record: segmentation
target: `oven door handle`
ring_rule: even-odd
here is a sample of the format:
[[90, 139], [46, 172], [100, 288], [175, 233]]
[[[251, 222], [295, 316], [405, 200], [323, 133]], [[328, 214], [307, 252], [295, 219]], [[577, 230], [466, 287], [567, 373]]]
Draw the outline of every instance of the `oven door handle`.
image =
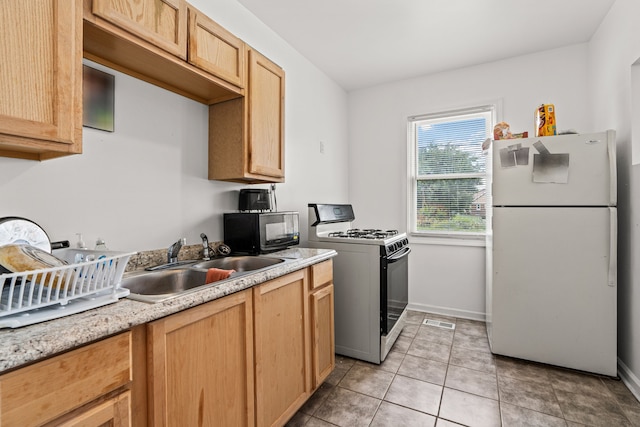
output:
[[398, 254], [394, 254], [392, 257], [388, 257], [387, 259], [389, 264], [396, 262], [397, 262], [406, 256], [411, 252], [411, 248], [406, 246], [402, 252]]

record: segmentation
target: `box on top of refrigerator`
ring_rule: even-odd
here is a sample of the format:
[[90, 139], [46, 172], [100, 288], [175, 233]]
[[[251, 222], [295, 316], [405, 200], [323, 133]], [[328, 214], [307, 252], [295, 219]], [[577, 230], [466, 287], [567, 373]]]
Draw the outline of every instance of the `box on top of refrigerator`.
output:
[[537, 109], [535, 115], [535, 120], [536, 136], [551, 136], [556, 135], [556, 124], [555, 109], [553, 104], [541, 104]]

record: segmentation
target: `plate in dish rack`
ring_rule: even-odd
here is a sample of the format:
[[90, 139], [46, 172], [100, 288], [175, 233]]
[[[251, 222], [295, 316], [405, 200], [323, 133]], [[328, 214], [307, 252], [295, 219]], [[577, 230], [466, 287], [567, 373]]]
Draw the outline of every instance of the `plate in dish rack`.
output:
[[0, 246], [10, 244], [27, 244], [47, 252], [51, 253], [51, 243], [49, 237], [43, 229], [35, 223], [25, 218], [17, 217], [4, 217], [0, 219]]
[[9, 244], [0, 246], [0, 273], [14, 273], [58, 267], [62, 267], [68, 264], [64, 261], [59, 259], [50, 253], [27, 244]]

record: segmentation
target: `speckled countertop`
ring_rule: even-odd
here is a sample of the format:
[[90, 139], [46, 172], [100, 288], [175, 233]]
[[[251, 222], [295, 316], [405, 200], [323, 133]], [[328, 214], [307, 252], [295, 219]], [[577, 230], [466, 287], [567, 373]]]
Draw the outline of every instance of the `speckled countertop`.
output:
[[248, 274], [218, 285], [205, 288], [161, 303], [151, 304], [123, 298], [116, 303], [58, 319], [14, 329], [0, 329], [0, 372], [20, 366], [129, 329], [134, 326], [146, 323], [200, 304], [219, 298], [323, 261], [338, 255], [334, 250], [324, 249], [294, 248], [274, 253], [270, 255], [286, 258], [286, 262], [265, 271]]

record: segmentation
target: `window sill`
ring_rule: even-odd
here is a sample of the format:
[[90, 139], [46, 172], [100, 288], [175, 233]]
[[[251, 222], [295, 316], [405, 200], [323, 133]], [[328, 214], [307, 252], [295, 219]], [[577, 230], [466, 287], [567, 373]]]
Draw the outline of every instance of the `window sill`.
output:
[[486, 247], [486, 241], [485, 236], [462, 236], [444, 235], [440, 236], [432, 235], [427, 235], [416, 233], [410, 233], [410, 240], [411, 244], [428, 245], [455, 246], [480, 247]]

